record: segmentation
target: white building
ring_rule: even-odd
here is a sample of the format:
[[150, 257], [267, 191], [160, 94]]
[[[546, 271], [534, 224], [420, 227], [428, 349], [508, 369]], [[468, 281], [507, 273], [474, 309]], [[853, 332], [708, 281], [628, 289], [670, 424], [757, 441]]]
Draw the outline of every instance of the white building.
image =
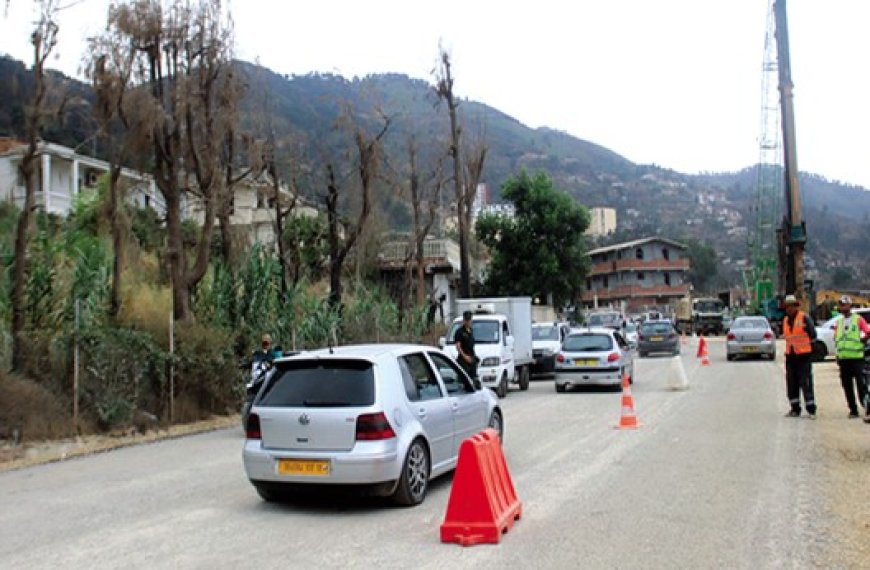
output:
[[[38, 146], [38, 183], [35, 194], [36, 206], [49, 213], [65, 216], [69, 214], [73, 206], [75, 196], [83, 190], [95, 188], [101, 176], [109, 172], [109, 163], [98, 159], [76, 153], [73, 149], [52, 143], [41, 142]], [[27, 148], [25, 143], [9, 139], [0, 139], [0, 196], [19, 207], [23, 207], [25, 196], [25, 182], [20, 172], [19, 167]], [[120, 183], [126, 186], [129, 198], [140, 206], [152, 207], [160, 213], [165, 213], [165, 204], [150, 176], [124, 167], [121, 174]]]
[[616, 211], [614, 208], [600, 207], [590, 208], [590, 224], [585, 233], [590, 236], [597, 237], [602, 237], [614, 232], [617, 226], [616, 215]]

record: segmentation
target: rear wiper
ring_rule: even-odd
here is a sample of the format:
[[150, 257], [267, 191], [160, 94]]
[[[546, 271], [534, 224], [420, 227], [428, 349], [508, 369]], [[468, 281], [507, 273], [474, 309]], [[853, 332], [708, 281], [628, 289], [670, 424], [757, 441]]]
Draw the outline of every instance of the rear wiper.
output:
[[322, 407], [345, 406], [349, 406], [351, 403], [344, 401], [338, 401], [316, 400], [304, 400], [303, 404], [308, 407]]

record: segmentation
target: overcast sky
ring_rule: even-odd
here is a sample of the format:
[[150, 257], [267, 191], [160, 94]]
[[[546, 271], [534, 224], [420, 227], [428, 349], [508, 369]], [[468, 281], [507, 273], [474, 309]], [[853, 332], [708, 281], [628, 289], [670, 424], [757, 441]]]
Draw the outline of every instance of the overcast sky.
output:
[[[768, 0], [556, 0], [516, 1], [312, 0], [237, 0], [232, 3], [240, 59], [255, 60], [280, 73], [334, 72], [348, 77], [395, 71], [431, 81], [440, 40], [453, 56], [456, 94], [486, 103], [533, 127], [548, 126], [604, 146], [635, 162], [658, 165], [688, 173], [737, 170], [758, 162], [763, 51]], [[866, 141], [870, 126], [870, 33], [870, 0], [788, 0], [799, 169], [870, 188], [870, 158]], [[106, 0], [81, 0], [60, 15], [59, 55], [53, 66], [76, 75], [86, 36], [97, 32], [105, 20]], [[26, 61], [30, 56], [28, 39], [34, 15], [33, 0], [12, 0], [0, 21], [0, 51]]]

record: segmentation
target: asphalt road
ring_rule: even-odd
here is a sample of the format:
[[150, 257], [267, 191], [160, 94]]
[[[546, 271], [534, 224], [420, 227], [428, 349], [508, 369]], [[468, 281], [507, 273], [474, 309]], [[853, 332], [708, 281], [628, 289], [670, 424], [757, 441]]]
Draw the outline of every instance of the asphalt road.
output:
[[831, 542], [823, 485], [813, 456], [817, 443], [812, 420], [786, 418], [781, 362], [725, 362], [722, 344], [711, 343], [712, 365], [703, 368], [687, 346], [682, 361], [690, 382], [688, 391], [668, 390], [674, 371], [671, 357], [639, 359], [633, 392], [641, 428], [635, 431], [614, 430], [620, 414], [620, 394], [590, 390], [556, 395], [551, 381], [535, 381], [528, 392], [513, 391], [502, 401], [506, 424], [505, 455], [524, 509], [523, 517], [498, 545], [466, 547], [438, 542], [452, 481], [449, 476], [436, 481], [423, 506], [399, 509], [376, 499], [314, 496], [291, 504], [268, 504], [261, 501], [245, 478], [241, 462], [242, 430], [233, 429], [123, 449], [94, 456], [0, 474], [0, 568], [307, 568], [790, 568], [822, 565]]

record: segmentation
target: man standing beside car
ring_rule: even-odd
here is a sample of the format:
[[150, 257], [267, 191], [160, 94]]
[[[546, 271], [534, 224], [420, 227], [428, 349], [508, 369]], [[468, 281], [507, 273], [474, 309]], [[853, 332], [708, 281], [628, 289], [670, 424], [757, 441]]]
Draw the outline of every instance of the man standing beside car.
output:
[[870, 404], [867, 399], [868, 391], [863, 375], [864, 357], [864, 346], [870, 336], [870, 325], [859, 315], [851, 313], [851, 298], [844, 295], [839, 299], [839, 308], [840, 314], [833, 328], [837, 362], [839, 367], [841, 384], [844, 392], [849, 410], [849, 418], [859, 418], [858, 407], [855, 397], [856, 387], [859, 400], [865, 409], [865, 421], [870, 423]]
[[473, 380], [477, 377], [477, 367], [478, 359], [475, 354], [474, 347], [475, 342], [472, 325], [473, 314], [470, 310], [463, 313], [463, 324], [456, 332], [454, 338], [458, 356], [457, 360], [460, 365]]
[[799, 417], [801, 413], [800, 393], [803, 392], [804, 404], [810, 419], [815, 419], [817, 407], [814, 398], [814, 392], [812, 372], [812, 343], [816, 338], [816, 331], [812, 319], [799, 309], [799, 303], [794, 295], [787, 295], [784, 300], [786, 315], [783, 321], [783, 335], [786, 341], [785, 360], [787, 392], [790, 408], [787, 417]]

